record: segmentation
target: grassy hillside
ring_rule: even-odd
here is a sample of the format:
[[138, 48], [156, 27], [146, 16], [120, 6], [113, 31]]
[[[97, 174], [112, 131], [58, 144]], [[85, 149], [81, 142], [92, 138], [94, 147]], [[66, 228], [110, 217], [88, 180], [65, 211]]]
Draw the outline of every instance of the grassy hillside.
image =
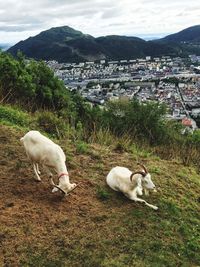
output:
[[[150, 266], [154, 267], [165, 266], [200, 266], [200, 215], [199, 201], [200, 175], [191, 167], [185, 167], [177, 161], [165, 161], [144, 151], [140, 151], [136, 149], [129, 153], [119, 150], [115, 143], [109, 146], [101, 146], [97, 144], [88, 144], [73, 142], [69, 139], [65, 140], [55, 141], [61, 145], [67, 156], [67, 164], [71, 180], [78, 183], [78, 188], [67, 197], [63, 198], [60, 193], [51, 193], [52, 188], [46, 176], [42, 171], [42, 183], [35, 182], [32, 167], [25, 155], [24, 150], [19, 141], [26, 131], [22, 128], [10, 126], [0, 124], [0, 160], [1, 164], [0, 181], [0, 266], [56, 266], [99, 267]], [[135, 170], [137, 160], [144, 162], [152, 174], [152, 178], [158, 188], [158, 192], [144, 198], [159, 207], [159, 211], [154, 211], [146, 206], [132, 202], [119, 193], [111, 191], [105, 183], [106, 174], [113, 166], [120, 165]], [[3, 120], [3, 124], [9, 124]]]

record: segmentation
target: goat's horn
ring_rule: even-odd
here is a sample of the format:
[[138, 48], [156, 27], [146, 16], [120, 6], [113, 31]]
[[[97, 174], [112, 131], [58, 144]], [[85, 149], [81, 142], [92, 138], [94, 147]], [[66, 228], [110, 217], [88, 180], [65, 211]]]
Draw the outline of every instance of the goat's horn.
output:
[[66, 194], [66, 192], [54, 183], [53, 178], [51, 178], [51, 184], [58, 189], [63, 193]]
[[67, 192], [69, 193], [75, 189], [78, 185], [77, 184], [74, 188]]
[[132, 181], [133, 176], [136, 174], [141, 174], [144, 178], [145, 174], [145, 173], [141, 171], [139, 171], [132, 173], [130, 176], [130, 180]]
[[144, 170], [147, 175], [148, 172], [145, 166], [142, 164], [138, 162], [137, 164], [141, 166]]

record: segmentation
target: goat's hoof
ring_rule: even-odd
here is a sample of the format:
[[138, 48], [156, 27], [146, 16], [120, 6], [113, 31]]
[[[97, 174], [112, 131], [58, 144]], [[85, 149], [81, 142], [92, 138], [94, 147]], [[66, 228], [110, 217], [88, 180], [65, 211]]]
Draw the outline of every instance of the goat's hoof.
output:
[[158, 207], [156, 206], [153, 207], [154, 210], [158, 210]]

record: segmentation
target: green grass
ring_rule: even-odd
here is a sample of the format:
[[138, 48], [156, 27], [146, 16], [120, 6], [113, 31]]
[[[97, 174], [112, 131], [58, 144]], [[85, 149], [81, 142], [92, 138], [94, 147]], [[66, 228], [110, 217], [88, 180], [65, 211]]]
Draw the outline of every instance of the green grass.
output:
[[103, 200], [104, 201], [109, 199], [110, 198], [110, 194], [107, 190], [107, 189], [102, 186], [97, 186], [96, 191], [96, 192], [98, 199]]
[[149, 171], [152, 175], [152, 173], [155, 174], [161, 174], [161, 172], [160, 168], [156, 167], [152, 167], [152, 169], [151, 167]]
[[76, 144], [76, 152], [79, 154], [87, 154], [89, 149], [88, 144], [82, 141], [78, 141]]
[[163, 202], [163, 210], [158, 213], [147, 210], [144, 218], [144, 211], [133, 208], [130, 208], [130, 213], [119, 213], [115, 216], [108, 215], [104, 216], [91, 215], [95, 225], [91, 224], [91, 231], [69, 237], [65, 236], [61, 237], [57, 237], [49, 247], [53, 247], [53, 254], [57, 249], [56, 258], [52, 258], [50, 248], [46, 248], [41, 251], [36, 247], [32, 253], [26, 251], [26, 259], [23, 266], [35, 266], [32, 264], [37, 264], [37, 266], [95, 266], [99, 267], [122, 266], [159, 266], [157, 267], [167, 266], [171, 267], [178, 266], [198, 266], [200, 262], [199, 226], [195, 226], [197, 222], [191, 218], [182, 217], [187, 215], [169, 202]]
[[20, 109], [16, 107], [12, 107], [8, 105], [0, 105], [0, 124], [9, 126], [13, 126], [17, 128], [19, 127], [23, 128], [27, 128], [30, 124], [31, 123], [31, 119], [27, 112], [23, 111]]

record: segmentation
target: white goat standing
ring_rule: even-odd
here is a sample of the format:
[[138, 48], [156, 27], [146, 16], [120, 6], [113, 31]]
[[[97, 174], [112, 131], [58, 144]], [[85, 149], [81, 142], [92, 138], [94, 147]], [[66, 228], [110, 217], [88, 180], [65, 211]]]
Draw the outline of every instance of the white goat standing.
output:
[[[71, 184], [69, 180], [69, 175], [65, 164], [66, 158], [64, 153], [60, 146], [56, 144], [48, 138], [43, 135], [37, 131], [29, 131], [26, 135], [19, 140], [23, 143], [26, 153], [29, 159], [33, 164], [34, 171], [36, 175], [36, 180], [41, 182], [39, 167], [38, 169], [38, 164], [42, 165], [47, 168], [48, 173], [51, 178], [51, 183], [54, 187], [52, 191], [53, 193], [59, 190], [66, 194], [73, 190], [77, 186], [75, 183]], [[54, 183], [52, 178], [52, 174], [49, 168], [54, 169], [58, 175], [59, 182], [58, 186]]]
[[148, 206], [157, 211], [158, 207], [150, 204], [146, 202], [146, 201], [142, 199], [137, 197], [137, 195], [142, 195], [143, 193], [142, 191], [144, 186], [144, 189], [145, 195], [148, 195], [148, 191], [151, 190], [155, 189], [155, 186], [151, 179], [151, 175], [148, 172], [145, 166], [141, 164], [138, 164], [143, 167], [143, 171], [132, 172], [127, 168], [118, 166], [111, 169], [106, 178], [107, 183], [113, 190], [117, 191], [121, 191], [124, 195], [130, 199], [135, 201], [144, 203]]

